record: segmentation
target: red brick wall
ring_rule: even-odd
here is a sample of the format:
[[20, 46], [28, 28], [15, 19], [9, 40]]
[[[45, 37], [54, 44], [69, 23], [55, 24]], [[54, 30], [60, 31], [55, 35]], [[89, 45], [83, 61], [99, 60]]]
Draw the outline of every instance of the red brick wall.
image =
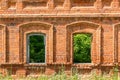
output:
[[[102, 1], [104, 0], [98, 0], [91, 2], [92, 6], [90, 7], [86, 6], [88, 4], [84, 2], [85, 6], [80, 6], [81, 2], [80, 3], [77, 7], [72, 5], [74, 5], [74, 1], [70, 0], [61, 0], [60, 3], [54, 3], [59, 1], [49, 0], [45, 0], [45, 2], [44, 2], [37, 0], [34, 2], [39, 2], [40, 4], [41, 5], [37, 4], [37, 8], [33, 3], [34, 8], [30, 6], [25, 5], [30, 0], [23, 1], [19, 0], [15, 1], [3, 1], [5, 0], [1, 1], [0, 16], [0, 73], [4, 74], [4, 75], [11, 70], [13, 71], [12, 75], [28, 75], [37, 74], [35, 75], [44, 74], [52, 74], [59, 71], [61, 69], [61, 65], [65, 67], [65, 72], [68, 74], [72, 73], [71, 68], [75, 67], [79, 70], [77, 71], [82, 71], [82, 74], [89, 74], [90, 72], [95, 70], [95, 71], [103, 73], [104, 73], [106, 70], [109, 75], [111, 73], [112, 69], [115, 65], [116, 64], [120, 65], [120, 58], [119, 60], [120, 55], [120, 51], [119, 46], [120, 42], [120, 38], [119, 34], [120, 30], [120, 23], [119, 15], [120, 9], [119, 2], [116, 0], [111, 0], [107, 5], [108, 0]], [[47, 41], [46, 39], [47, 46], [46, 49], [47, 50], [46, 57], [46, 64], [28, 64], [26, 60], [27, 56], [26, 51], [26, 35], [33, 32], [43, 33], [46, 34]], [[73, 50], [72, 41], [72, 35], [75, 33], [89, 33], [93, 34], [92, 50], [91, 55], [92, 63], [88, 64], [75, 64], [72, 62], [73, 56], [72, 58], [73, 53], [72, 48]], [[46, 6], [41, 6], [42, 3], [46, 3]], [[13, 8], [9, 6], [13, 6], [15, 8]], [[35, 0], [31, 1], [31, 3]]]

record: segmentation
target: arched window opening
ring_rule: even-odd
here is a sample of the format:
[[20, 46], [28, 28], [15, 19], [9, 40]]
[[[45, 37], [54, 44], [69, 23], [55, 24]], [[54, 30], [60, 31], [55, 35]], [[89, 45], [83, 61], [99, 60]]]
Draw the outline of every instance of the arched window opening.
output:
[[73, 34], [73, 63], [91, 63], [91, 48], [92, 38], [92, 34], [84, 33], [79, 33], [77, 34]]
[[46, 39], [45, 41], [45, 35], [43, 34], [29, 34], [28, 37], [28, 48], [27, 46], [28, 50], [28, 63], [45, 63], [46, 62], [45, 55], [45, 50], [46, 52], [45, 48], [46, 44], [45, 46]]

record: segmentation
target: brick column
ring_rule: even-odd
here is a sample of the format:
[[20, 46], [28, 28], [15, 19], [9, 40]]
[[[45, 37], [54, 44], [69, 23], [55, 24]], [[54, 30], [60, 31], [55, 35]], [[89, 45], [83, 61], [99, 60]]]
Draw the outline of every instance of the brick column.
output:
[[103, 7], [102, 0], [96, 0], [96, 3], [95, 1], [94, 6], [98, 9], [104, 8]]
[[16, 4], [17, 10], [18, 11], [23, 9], [23, 4], [22, 0], [18, 0]]
[[69, 10], [71, 7], [71, 0], [65, 0], [63, 6], [65, 10]]
[[111, 7], [114, 8], [118, 8], [119, 6], [119, 1], [117, 0], [113, 0], [111, 4]]

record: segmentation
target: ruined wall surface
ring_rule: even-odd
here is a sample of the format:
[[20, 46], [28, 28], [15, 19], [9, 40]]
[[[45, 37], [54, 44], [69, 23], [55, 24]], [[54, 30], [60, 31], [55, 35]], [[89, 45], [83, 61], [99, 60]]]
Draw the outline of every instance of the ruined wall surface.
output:
[[[10, 70], [12, 75], [18, 76], [23, 75], [34, 75], [45, 74], [49, 75], [59, 71], [60, 67], [64, 65], [65, 71], [69, 75], [72, 71], [73, 67], [77, 68], [80, 73], [84, 74], [88, 74], [92, 71], [96, 71], [100, 73], [102, 73], [107, 72], [108, 74], [112, 73], [112, 68], [116, 66], [116, 65], [120, 66], [120, 10], [120, 0], [0, 0], [0, 73], [5, 74], [3, 75], [7, 74]], [[27, 63], [26, 38], [27, 34], [31, 33], [35, 33], [34, 32], [42, 33], [46, 34], [47, 51], [46, 56], [46, 64], [29, 64]], [[72, 35], [75, 33], [89, 33], [93, 34], [93, 39], [91, 55], [92, 62], [88, 64], [80, 63], [82, 64], [74, 64], [73, 61], [73, 52]]]

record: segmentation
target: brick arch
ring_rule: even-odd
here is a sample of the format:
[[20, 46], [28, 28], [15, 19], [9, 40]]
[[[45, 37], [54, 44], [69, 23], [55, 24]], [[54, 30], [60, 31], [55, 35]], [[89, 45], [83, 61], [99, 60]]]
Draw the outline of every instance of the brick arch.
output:
[[30, 21], [32, 22], [27, 22], [17, 25], [20, 27], [25, 26], [23, 25], [34, 24], [40, 24], [48, 26], [54, 26], [51, 24], [46, 22], [36, 21]]
[[[67, 35], [66, 40], [67, 38], [66, 42], [67, 41], [66, 45], [68, 46], [66, 48], [67, 52], [66, 50], [67, 54], [67, 61], [71, 63], [72, 64], [73, 64], [72, 59], [73, 61], [73, 45], [72, 47], [73, 39], [72, 38], [73, 34], [78, 33], [88, 33], [92, 34], [93, 38], [92, 43], [91, 47], [92, 45], [92, 51], [91, 55], [92, 63], [93, 65], [97, 65], [101, 63], [101, 26], [98, 24], [92, 22], [86, 21], [77, 21], [79, 22], [74, 22], [70, 24], [69, 23], [66, 27], [67, 31], [66, 37]], [[69, 46], [71, 47], [68, 47]]]
[[86, 24], [84, 23], [90, 24], [95, 26], [99, 26], [101, 25], [93, 22], [87, 21], [75, 21], [77, 22], [73, 22], [69, 24], [67, 24], [67, 26], [71, 26], [77, 24], [83, 24], [81, 23]]
[[27, 47], [26, 48], [27, 43], [26, 40], [27, 34], [34, 33], [41, 33], [46, 35], [47, 41], [46, 40], [47, 48], [46, 63], [48, 64], [53, 62], [53, 25], [48, 23], [37, 21], [31, 21], [33, 22], [28, 22], [18, 25], [19, 29], [20, 34], [19, 32], [20, 41], [19, 44], [20, 48], [20, 52], [19, 55], [20, 53], [19, 58], [21, 63], [27, 63], [26, 59], [27, 61], [27, 54], [26, 56], [27, 49], [26, 51]]
[[120, 43], [120, 22], [113, 25], [113, 35], [114, 41], [113, 39], [114, 47], [114, 52], [113, 50], [114, 54], [114, 63], [117, 64], [115, 63], [120, 63], [120, 45], [119, 47]]
[[7, 60], [6, 47], [6, 25], [2, 24], [0, 24], [0, 64], [5, 64]]

